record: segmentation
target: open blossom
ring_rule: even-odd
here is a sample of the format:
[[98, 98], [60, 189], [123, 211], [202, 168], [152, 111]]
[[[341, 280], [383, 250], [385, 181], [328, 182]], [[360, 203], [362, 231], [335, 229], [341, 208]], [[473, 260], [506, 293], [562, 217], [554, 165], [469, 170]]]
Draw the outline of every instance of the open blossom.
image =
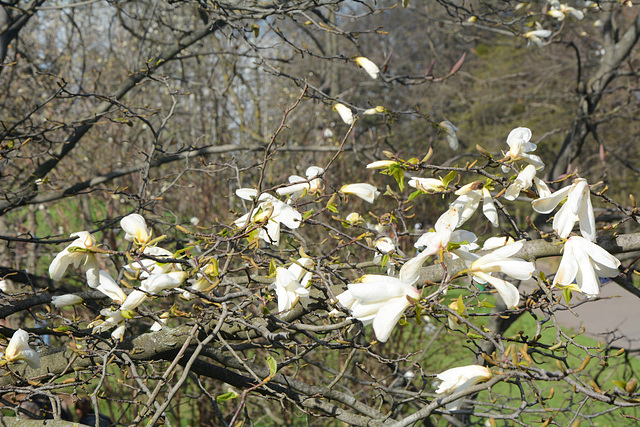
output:
[[356, 225], [362, 222], [362, 218], [359, 213], [355, 212], [351, 212], [348, 216], [347, 214], [346, 220], [349, 225]]
[[446, 250], [451, 239], [459, 219], [458, 209], [454, 208], [451, 208], [440, 216], [434, 227], [435, 231], [431, 231], [424, 234], [419, 238], [415, 244], [416, 249], [417, 248], [425, 247], [424, 248], [420, 255], [428, 256], [436, 254], [440, 251]]
[[572, 236], [565, 242], [564, 249], [564, 253], [560, 265], [554, 278], [553, 285], [559, 285], [568, 286], [575, 281], [582, 292], [590, 296], [596, 296], [599, 292], [599, 277], [603, 277], [610, 278], [618, 276], [620, 261], [598, 245], [582, 237], [576, 236]]
[[542, 29], [538, 29], [536, 30], [530, 31], [524, 34], [523, 33], [523, 37], [528, 40], [528, 44], [534, 44], [540, 48], [543, 46], [543, 39], [549, 37], [552, 33], [551, 31]]
[[413, 177], [408, 181], [408, 185], [412, 187], [422, 191], [426, 193], [431, 193], [444, 191], [446, 188], [442, 179], [430, 178]]
[[98, 286], [98, 277], [99, 265], [95, 253], [87, 251], [96, 246], [95, 238], [88, 231], [82, 231], [71, 234], [71, 237], [78, 237], [74, 241], [56, 256], [49, 266], [49, 274], [52, 280], [60, 280], [64, 275], [69, 265], [72, 264], [77, 268], [83, 262], [86, 268], [87, 280], [90, 287], [94, 288]]
[[522, 172], [519, 173], [515, 180], [507, 189], [504, 195], [505, 199], [513, 201], [519, 196], [520, 192], [527, 190], [533, 185], [533, 179], [536, 173], [536, 169], [534, 165], [529, 165], [524, 168]]
[[57, 308], [61, 308], [75, 305], [80, 304], [84, 301], [83, 298], [73, 294], [64, 294], [66, 295], [54, 296], [53, 295], [51, 303]]
[[106, 318], [104, 321], [93, 327], [92, 333], [96, 334], [110, 330], [115, 327], [111, 334], [112, 338], [115, 340], [121, 340], [124, 334], [126, 326], [126, 322], [121, 310], [112, 310], [108, 308], [101, 310], [100, 314]]
[[288, 269], [283, 267], [278, 267], [276, 271], [276, 277], [274, 285], [277, 297], [278, 305], [278, 311], [282, 312], [290, 310], [299, 300], [302, 301], [309, 299], [310, 292], [306, 287], [313, 273], [306, 270], [313, 267], [313, 261], [309, 258], [303, 258], [298, 259], [298, 263], [293, 263]]
[[289, 183], [291, 184], [276, 190], [277, 194], [281, 196], [286, 195], [290, 195], [291, 198], [295, 200], [308, 193], [312, 194], [320, 192], [322, 189], [322, 180], [318, 176], [324, 173], [324, 169], [316, 166], [310, 166], [306, 171], [306, 179], [297, 175], [293, 175], [289, 177]]
[[[180, 264], [172, 263], [160, 263], [150, 259], [145, 258], [136, 260], [127, 265], [123, 266], [128, 273], [141, 279], [145, 279], [151, 274], [163, 274], [168, 272], [181, 270]], [[145, 247], [143, 253], [158, 258], [173, 258], [174, 254], [170, 251], [159, 247]]]
[[551, 7], [547, 14], [552, 17], [558, 19], [556, 20], [561, 21], [565, 19], [567, 15], [571, 16], [578, 20], [584, 19], [584, 12], [578, 9], [576, 9], [566, 4], [562, 4], [557, 0], [550, 0], [549, 3]]
[[111, 276], [105, 271], [99, 271], [99, 285], [96, 289], [101, 292], [110, 298], [118, 304], [122, 304], [126, 300], [127, 296], [122, 290]]
[[[487, 381], [492, 378], [492, 373], [487, 367], [476, 365], [469, 365], [450, 369], [437, 375], [437, 378], [442, 381], [436, 391], [437, 394], [452, 394], [466, 389], [481, 382]], [[457, 400], [446, 405], [448, 410], [455, 410], [459, 408], [461, 401]]]
[[148, 243], [151, 239], [151, 230], [147, 226], [145, 218], [138, 214], [131, 214], [124, 217], [120, 222], [121, 227], [126, 233], [123, 239], [142, 245]]
[[[280, 238], [280, 223], [291, 229], [295, 229], [299, 227], [302, 220], [302, 216], [297, 210], [267, 193], [263, 193], [258, 197], [258, 202], [260, 202], [252, 212], [246, 214], [234, 222], [235, 226], [242, 227], [247, 225], [250, 220], [254, 223], [262, 225], [257, 236], [270, 244], [278, 245]], [[235, 194], [244, 199], [251, 200], [257, 196], [257, 190], [253, 189], [238, 189]]]
[[481, 202], [483, 203], [483, 212], [485, 216], [491, 223], [495, 227], [499, 226], [497, 211], [490, 193], [482, 184], [479, 180], [468, 184], [462, 187], [455, 192], [459, 197], [451, 203], [451, 206], [457, 209], [459, 213], [457, 228], [466, 222], [476, 210]]
[[350, 108], [340, 103], [338, 103], [334, 105], [333, 109], [338, 112], [343, 121], [348, 125], [352, 125], [354, 122], [354, 117], [352, 112]]
[[510, 258], [514, 255], [523, 247], [523, 241], [519, 241], [505, 246], [481, 257], [474, 254], [463, 254], [459, 251], [457, 251], [462, 257], [468, 261], [476, 258], [469, 267], [469, 272], [472, 276], [474, 281], [481, 283], [489, 283], [494, 287], [508, 308], [516, 307], [519, 303], [520, 296], [516, 287], [509, 282], [492, 276], [492, 273], [501, 273], [519, 280], [526, 280], [531, 278], [535, 268], [534, 264], [519, 258]]
[[346, 195], [351, 194], [356, 196], [372, 204], [375, 200], [380, 194], [376, 187], [370, 184], [364, 183], [356, 183], [354, 184], [348, 184], [341, 187], [340, 192]]
[[14, 363], [20, 361], [26, 362], [31, 368], [35, 369], [40, 368], [40, 359], [38, 353], [29, 347], [29, 334], [25, 331], [19, 328], [13, 335], [6, 348], [2, 357], [9, 363]]
[[456, 132], [458, 131], [458, 128], [448, 121], [444, 121], [438, 124], [442, 130], [443, 130], [447, 140], [451, 149], [455, 150], [459, 148], [459, 144]]
[[367, 72], [372, 79], [377, 79], [379, 73], [379, 69], [377, 65], [367, 58], [365, 57], [357, 57], [355, 60], [356, 63]]
[[576, 221], [579, 221], [579, 225], [582, 236], [594, 242], [596, 237], [595, 217], [590, 198], [590, 190], [586, 180], [578, 177], [573, 184], [547, 196], [537, 199], [532, 202], [532, 206], [535, 211], [546, 214], [551, 212], [567, 196], [567, 201], [558, 211], [554, 216], [553, 227], [560, 237], [567, 237], [571, 232]]
[[[531, 130], [525, 127], [519, 127], [512, 130], [507, 137], [507, 143], [509, 146], [509, 152], [505, 154], [506, 158], [512, 161], [522, 160], [534, 166], [537, 170], [544, 168], [544, 164], [540, 157], [529, 153], [537, 149], [537, 144], [530, 142], [531, 137], [532, 135]], [[510, 170], [505, 166], [502, 167], [503, 172], [507, 173]]]
[[180, 271], [162, 274], [152, 275], [141, 282], [141, 289], [153, 295], [157, 295], [166, 290], [178, 287], [185, 281], [188, 275], [186, 272]]

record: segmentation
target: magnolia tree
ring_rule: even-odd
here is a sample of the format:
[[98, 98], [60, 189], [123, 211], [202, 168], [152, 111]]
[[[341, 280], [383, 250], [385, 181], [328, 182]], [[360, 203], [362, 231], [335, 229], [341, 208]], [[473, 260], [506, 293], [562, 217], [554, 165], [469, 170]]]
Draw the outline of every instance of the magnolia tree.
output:
[[[135, 197], [127, 189], [103, 190], [114, 199], [126, 194], [140, 203], [117, 214], [99, 216], [99, 226], [74, 229], [68, 238], [4, 237], [6, 241], [35, 243], [48, 249], [40, 260], [48, 266], [48, 277], [20, 270], [6, 271], [0, 317], [4, 318], [0, 392], [5, 419], [37, 415], [24, 402], [38, 400], [39, 409], [64, 423], [64, 408], [87, 398], [97, 426], [102, 415], [117, 425], [194, 424], [208, 425], [345, 423], [351, 425], [575, 425], [608, 416], [607, 422], [636, 420], [640, 396], [636, 391], [634, 364], [621, 349], [583, 337], [582, 332], [565, 327], [556, 315], [579, 306], [600, 304], [600, 286], [619, 286], [639, 298], [633, 279], [635, 259], [627, 255], [640, 250], [636, 204], [606, 196], [607, 186], [574, 168], [556, 175], [547, 171], [558, 159], [537, 155], [538, 142], [526, 122], [500, 136], [500, 149], [461, 148], [457, 124], [412, 113], [411, 118], [421, 117], [436, 132], [436, 144], [408, 154], [382, 150], [367, 164], [368, 174], [348, 167], [348, 153], [376, 117], [390, 127], [404, 113], [325, 92], [302, 82], [256, 160], [249, 167], [238, 160], [204, 165], [199, 180], [215, 179], [232, 208], [226, 217], [171, 221], [163, 209], [163, 197], [182, 175], [157, 193], [145, 192], [152, 184], [148, 170], [172, 161], [168, 156], [153, 160], [161, 135], [172, 115], [163, 116], [145, 164], [143, 184]], [[323, 137], [336, 142], [313, 164], [299, 164], [287, 172], [281, 154], [292, 148], [283, 141], [294, 116], [320, 98], [325, 116], [342, 123], [323, 129]], [[45, 192], [49, 174], [98, 119], [91, 118], [27, 178], [24, 186], [6, 193], [2, 207], [5, 212], [98, 188], [88, 181], [74, 192]], [[583, 20], [586, 14], [603, 12], [597, 3], [570, 6], [551, 1], [534, 14], [529, 4], [511, 8], [529, 26], [513, 35], [538, 50], [566, 20]], [[407, 83], [411, 77], [386, 75], [388, 67], [359, 54], [346, 62], [357, 80]], [[354, 36], [334, 26], [331, 19], [315, 24], [316, 6], [337, 7], [341, 2], [282, 4], [288, 14], [304, 16], [308, 25], [343, 36]], [[200, 5], [206, 33], [237, 22], [217, 9]], [[469, 24], [492, 21], [489, 12], [441, 2]], [[232, 169], [239, 186], [233, 189], [214, 173], [223, 166]], [[247, 2], [252, 20], [276, 13], [262, 4]], [[460, 71], [464, 57], [440, 80], [428, 71], [424, 81], [442, 81]], [[131, 77], [141, 81], [174, 56], [148, 63], [148, 74]], [[278, 181], [266, 172], [275, 167], [289, 178]], [[432, 206], [433, 217], [416, 215], [421, 206]], [[308, 53], [278, 29], [272, 33]], [[30, 284], [29, 288], [9, 288], [10, 281]], [[594, 206], [617, 215], [595, 215]], [[133, 117], [152, 127], [143, 113]], [[187, 185], [177, 193], [186, 200]], [[552, 19], [548, 30], [539, 23]], [[102, 174], [100, 183], [113, 179]], [[259, 34], [260, 24], [249, 30]]]

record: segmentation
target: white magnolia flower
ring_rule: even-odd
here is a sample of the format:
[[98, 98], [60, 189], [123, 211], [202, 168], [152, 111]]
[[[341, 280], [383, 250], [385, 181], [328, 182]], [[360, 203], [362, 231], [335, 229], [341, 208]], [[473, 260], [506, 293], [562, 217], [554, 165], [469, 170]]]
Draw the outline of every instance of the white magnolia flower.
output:
[[[181, 267], [180, 264], [172, 263], [159, 263], [151, 259], [142, 258], [142, 259], [133, 261], [130, 264], [123, 266], [128, 273], [141, 279], [145, 279], [151, 274], [162, 274], [174, 271], [180, 271]], [[170, 251], [159, 247], [145, 247], [143, 253], [158, 258], [174, 258], [174, 254]]]
[[[536, 169], [540, 170], [544, 168], [544, 164], [540, 157], [529, 153], [537, 149], [537, 144], [530, 142], [531, 137], [532, 135], [531, 130], [525, 127], [519, 127], [512, 130], [507, 137], [507, 143], [510, 147], [509, 152], [505, 154], [506, 158], [512, 161], [522, 160], [533, 165]], [[505, 173], [509, 172], [509, 168], [503, 165], [502, 169]]]
[[422, 191], [426, 193], [431, 193], [444, 191], [446, 188], [442, 179], [430, 178], [413, 177], [408, 181], [408, 185], [412, 187]]
[[99, 271], [99, 285], [96, 289], [101, 292], [110, 298], [118, 304], [123, 304], [127, 297], [127, 296], [110, 275], [105, 271]]
[[316, 166], [312, 166], [306, 169], [306, 179], [297, 175], [293, 175], [289, 177], [289, 183], [292, 184], [275, 190], [281, 196], [286, 195], [290, 195], [291, 198], [295, 200], [308, 193], [314, 194], [320, 192], [322, 189], [322, 179], [317, 177], [323, 173], [324, 173], [324, 169]]
[[504, 195], [505, 199], [513, 201], [519, 196], [520, 192], [527, 190], [533, 185], [533, 179], [536, 173], [536, 168], [532, 165], [527, 165], [518, 175], [515, 180], [507, 189]]
[[376, 107], [368, 109], [366, 109], [363, 113], [363, 115], [370, 115], [381, 114], [387, 112], [387, 109], [383, 106], [376, 106]]
[[[291, 229], [295, 229], [299, 227], [302, 220], [302, 215], [294, 208], [272, 196], [266, 193], [262, 193], [258, 199], [259, 203], [251, 213], [246, 214], [233, 223], [238, 227], [244, 227], [251, 221], [254, 223], [262, 225], [257, 236], [270, 244], [278, 245], [280, 238], [280, 223]], [[240, 198], [251, 200], [257, 196], [257, 190], [253, 189], [240, 189], [235, 192]]]
[[374, 245], [377, 250], [381, 253], [383, 254], [387, 254], [391, 253], [395, 251], [396, 247], [393, 241], [390, 237], [382, 237], [378, 239], [377, 239]]
[[357, 183], [353, 184], [348, 184], [341, 187], [340, 192], [344, 194], [351, 194], [356, 196], [372, 204], [380, 194], [376, 187], [370, 184], [364, 183]]
[[591, 241], [595, 241], [596, 236], [595, 217], [590, 198], [589, 186], [584, 178], [577, 178], [573, 184], [547, 196], [537, 199], [532, 202], [533, 209], [538, 212], [546, 214], [551, 212], [567, 196], [567, 201], [558, 211], [555, 215], [553, 223], [553, 229], [557, 232], [560, 237], [567, 237], [571, 232], [576, 221], [579, 221], [580, 230], [583, 237], [587, 238]]
[[567, 15], [571, 16], [578, 20], [582, 20], [584, 17], [584, 12], [580, 10], [576, 9], [565, 4], [561, 4], [555, 0], [554, 1], [550, 1], [551, 9], [546, 13], [550, 16], [560, 21], [564, 20]]
[[444, 131], [447, 140], [451, 149], [454, 150], [458, 149], [459, 145], [458, 139], [456, 133], [459, 129], [452, 124], [452, 123], [448, 121], [444, 121], [439, 123], [440, 128]]
[[340, 103], [338, 103], [334, 105], [333, 109], [338, 112], [343, 121], [348, 125], [352, 125], [354, 121], [354, 117], [352, 112], [350, 108]]
[[99, 265], [95, 253], [86, 251], [96, 246], [95, 238], [87, 231], [76, 232], [70, 235], [78, 238], [74, 241], [56, 256], [49, 266], [49, 274], [52, 280], [56, 281], [61, 279], [64, 275], [69, 265], [72, 264], [77, 268], [83, 262], [86, 268], [87, 280], [90, 287], [94, 288], [98, 286], [98, 277]]
[[106, 318], [105, 320], [93, 328], [92, 333], [96, 334], [107, 331], [115, 327], [114, 331], [112, 331], [111, 335], [114, 340], [121, 340], [124, 334], [125, 328], [126, 326], [125, 319], [122, 314], [122, 310], [112, 310], [108, 308], [101, 310], [100, 314]]
[[[487, 381], [492, 378], [492, 373], [487, 367], [476, 365], [469, 365], [450, 369], [437, 375], [437, 378], [442, 381], [436, 391], [437, 394], [452, 394], [466, 389], [481, 382]], [[457, 400], [446, 405], [448, 410], [455, 410], [459, 408], [461, 401]]]
[[491, 237], [486, 240], [482, 246], [482, 250], [496, 249], [503, 246], [514, 243], [516, 241], [512, 237], [508, 236], [504, 237], [503, 235], [499, 237]]
[[290, 310], [296, 303], [299, 299], [302, 303], [309, 298], [310, 292], [306, 287], [313, 274], [307, 270], [313, 268], [313, 261], [309, 258], [303, 258], [298, 259], [298, 263], [293, 263], [288, 269], [283, 267], [278, 267], [276, 271], [276, 278], [274, 284], [278, 302], [278, 311], [282, 312]]
[[356, 63], [367, 72], [372, 79], [377, 79], [379, 73], [379, 69], [377, 65], [367, 58], [365, 57], [357, 57], [355, 60]]
[[120, 222], [121, 227], [126, 233], [123, 239], [142, 245], [148, 243], [151, 239], [151, 230], [147, 226], [145, 219], [140, 214], [131, 214], [124, 217]]
[[9, 363], [14, 363], [20, 361], [26, 362], [31, 368], [35, 369], [40, 368], [40, 359], [38, 353], [29, 347], [29, 334], [25, 331], [19, 328], [13, 335], [2, 357]]
[[185, 281], [188, 275], [186, 272], [180, 271], [163, 274], [152, 275], [141, 282], [140, 288], [152, 295], [157, 295], [166, 290], [178, 287]]
[[455, 238], [461, 238], [457, 241], [465, 241], [467, 236], [465, 233], [473, 234], [474, 233], [460, 231], [454, 232], [459, 220], [458, 210], [452, 207], [448, 211], [441, 215], [434, 226], [435, 231], [431, 231], [424, 234], [418, 239], [414, 246], [417, 248], [425, 247], [421, 254], [427, 256], [436, 254], [440, 251], [446, 251], [448, 244], [456, 232]]
[[339, 301], [350, 309], [352, 316], [367, 325], [372, 324], [377, 340], [381, 342], [387, 341], [394, 327], [406, 309], [410, 304], [408, 298], [419, 299], [420, 295], [419, 291], [414, 287], [398, 278], [380, 275], [364, 275], [359, 283], [352, 283], [348, 285], [348, 290], [337, 297]]
[[362, 217], [357, 212], [353, 212], [348, 215], [347, 214], [346, 220], [351, 226], [356, 225], [361, 222], [362, 222]]
[[73, 294], [64, 294], [66, 295], [54, 296], [53, 295], [51, 303], [57, 308], [61, 308], [75, 305], [80, 304], [84, 301], [83, 298]]
[[552, 33], [551, 31], [542, 29], [530, 31], [522, 35], [524, 38], [528, 40], [528, 45], [533, 44], [540, 48], [544, 47], [543, 46], [543, 39], [549, 37]]
[[397, 164], [397, 162], [392, 160], [380, 160], [371, 163], [367, 165], [367, 169], [385, 169], [392, 165]]
[[605, 250], [599, 246], [585, 238], [577, 236], [572, 236], [565, 242], [564, 249], [564, 253], [559, 267], [553, 282], [553, 286], [558, 285], [568, 286], [575, 281], [582, 292], [590, 296], [596, 296], [599, 292], [599, 277], [603, 277], [610, 278], [618, 276], [619, 272], [620, 261]]
[[455, 194], [459, 196], [456, 200], [451, 203], [451, 207], [457, 208], [459, 215], [458, 223], [455, 228], [458, 228], [468, 220], [477, 209], [482, 200], [483, 206], [483, 212], [485, 216], [495, 228], [499, 226], [497, 211], [490, 193], [487, 189], [483, 187], [481, 181], [477, 181], [466, 185], [457, 190]]
[[468, 260], [474, 258], [478, 258], [470, 264], [469, 272], [472, 276], [474, 281], [481, 283], [489, 283], [494, 287], [508, 308], [516, 307], [519, 303], [520, 296], [516, 287], [509, 282], [495, 277], [490, 274], [495, 273], [501, 273], [519, 280], [526, 280], [531, 278], [535, 268], [534, 264], [519, 258], [510, 258], [514, 255], [523, 247], [523, 241], [519, 241], [505, 246], [481, 257], [474, 254], [465, 254], [464, 258]]
[[148, 295], [144, 292], [140, 290], [136, 289], [129, 294], [123, 304], [121, 305], [120, 310], [125, 311], [129, 311], [133, 310], [139, 306], [147, 299], [148, 299]]

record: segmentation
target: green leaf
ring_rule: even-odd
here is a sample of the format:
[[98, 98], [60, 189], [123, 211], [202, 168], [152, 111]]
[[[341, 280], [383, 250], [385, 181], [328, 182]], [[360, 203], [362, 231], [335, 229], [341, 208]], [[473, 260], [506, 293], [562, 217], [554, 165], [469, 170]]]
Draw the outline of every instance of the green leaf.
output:
[[330, 204], [327, 204], [326, 208], [330, 211], [334, 213], [338, 213], [337, 205], [333, 203], [328, 203]]
[[269, 267], [269, 276], [272, 276], [276, 274], [277, 266], [274, 259], [273, 258], [270, 260]]
[[275, 376], [275, 375], [277, 371], [277, 363], [275, 359], [270, 355], [269, 355], [266, 357], [270, 372], [270, 375], [271, 377]]
[[230, 392], [224, 393], [216, 397], [216, 402], [220, 404], [225, 402], [236, 398], [240, 395], [233, 391], [228, 391]]
[[627, 383], [628, 382], [616, 380], [612, 380], [613, 383], [617, 386], [623, 390], [625, 390]]
[[414, 199], [420, 195], [423, 194], [427, 194], [420, 190], [417, 190], [410, 194], [410, 195], [407, 201], [408, 202], [412, 201]]
[[450, 173], [445, 176], [442, 180], [445, 187], [447, 187], [448, 186], [450, 182], [452, 182], [455, 177], [457, 176], [457, 172], [455, 171], [451, 171]]
[[457, 302], [457, 308], [456, 310], [458, 315], [462, 316], [464, 314], [465, 310], [464, 302], [461, 293], [458, 297]]
[[468, 335], [467, 336], [474, 339], [482, 339], [485, 338], [481, 335], [476, 333], [470, 332], [466, 334]]
[[404, 170], [400, 169], [397, 169], [393, 174], [394, 177], [399, 186], [399, 190], [402, 192], [405, 186], [404, 182], [404, 178], [405, 174], [404, 175]]
[[568, 288], [564, 288], [562, 292], [563, 297], [568, 305], [569, 301], [570, 302], [572, 295], [572, 291]]
[[385, 254], [382, 259], [381, 267], [384, 267], [388, 262], [390, 258], [388, 254]]
[[314, 211], [312, 208], [311, 210], [304, 212], [303, 216], [303, 220], [305, 220], [309, 218], [313, 215]]
[[416, 304], [415, 309], [416, 315], [415, 317], [417, 325], [421, 325], [422, 323], [422, 319], [421, 314], [422, 310], [422, 306]]
[[479, 307], [486, 308], [495, 308], [495, 305], [483, 300], [483, 301], [480, 302]]

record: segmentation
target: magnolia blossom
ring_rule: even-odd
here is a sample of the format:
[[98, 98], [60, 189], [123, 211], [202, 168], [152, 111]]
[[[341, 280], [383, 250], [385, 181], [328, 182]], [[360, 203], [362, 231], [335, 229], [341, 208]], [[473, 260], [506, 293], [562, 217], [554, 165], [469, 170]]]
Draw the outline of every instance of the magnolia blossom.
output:
[[380, 160], [371, 163], [367, 165], [366, 169], [385, 169], [392, 165], [397, 164], [398, 162], [391, 160]]
[[276, 292], [278, 303], [278, 311], [282, 312], [290, 310], [296, 303], [299, 300], [303, 301], [309, 298], [310, 292], [306, 287], [313, 274], [307, 270], [313, 267], [313, 261], [309, 258], [303, 258], [298, 259], [297, 263], [293, 263], [288, 269], [283, 267], [278, 267], [276, 271], [276, 278], [273, 286]]
[[123, 304], [127, 297], [127, 296], [122, 290], [111, 276], [105, 271], [99, 271], [99, 285], [96, 289], [104, 294], [109, 297], [115, 302], [119, 304]]
[[455, 194], [459, 196], [456, 200], [451, 203], [451, 207], [457, 208], [460, 216], [456, 228], [458, 228], [468, 220], [478, 207], [482, 200], [483, 206], [483, 212], [485, 216], [495, 228], [499, 226], [497, 211], [490, 193], [487, 189], [483, 187], [481, 181], [477, 181], [466, 185], [457, 190]]
[[582, 20], [584, 17], [584, 12], [580, 10], [576, 9], [565, 4], [560, 4], [558, 0], [549, 1], [551, 7], [547, 14], [552, 17], [560, 21], [564, 20], [567, 15], [571, 16], [578, 20]]
[[576, 236], [572, 236], [565, 242], [564, 249], [564, 253], [560, 265], [554, 278], [553, 285], [557, 285], [568, 286], [575, 281], [582, 292], [590, 296], [596, 296], [599, 292], [599, 277], [603, 277], [610, 278], [618, 276], [619, 272], [620, 261], [598, 245], [582, 237]]
[[151, 238], [151, 230], [147, 226], [145, 219], [140, 214], [131, 214], [124, 217], [120, 222], [121, 227], [126, 233], [123, 239], [143, 245], [149, 242]]
[[107, 318], [92, 329], [92, 333], [96, 334], [107, 331], [115, 327], [111, 334], [112, 338], [118, 341], [122, 339], [125, 331], [126, 325], [124, 316], [122, 314], [122, 310], [112, 310], [108, 308], [101, 310], [100, 314]]
[[124, 302], [119, 309], [122, 311], [131, 311], [138, 307], [145, 301], [150, 297], [144, 291], [136, 289], [129, 294]]
[[[539, 169], [544, 168], [544, 164], [540, 157], [529, 153], [530, 152], [536, 150], [537, 144], [530, 142], [531, 137], [532, 135], [531, 130], [525, 127], [519, 127], [512, 130], [507, 137], [507, 143], [510, 147], [509, 152], [505, 154], [506, 158], [512, 161], [523, 160]], [[502, 167], [503, 172], [507, 173], [510, 170], [505, 166]]]
[[338, 112], [343, 121], [348, 125], [352, 125], [354, 122], [354, 117], [352, 112], [350, 108], [340, 103], [338, 103], [334, 105], [333, 109]]
[[458, 138], [456, 133], [459, 129], [452, 124], [452, 123], [448, 121], [444, 121], [439, 123], [439, 127], [444, 131], [445, 135], [451, 149], [456, 150], [459, 146]]
[[2, 357], [9, 363], [14, 363], [18, 361], [25, 361], [31, 368], [35, 369], [40, 368], [40, 359], [38, 353], [29, 347], [29, 334], [25, 331], [19, 328], [13, 335]]
[[[295, 209], [287, 204], [268, 194], [262, 193], [258, 198], [259, 203], [255, 209], [235, 221], [234, 224], [239, 227], [244, 227], [251, 221], [257, 224], [265, 223], [260, 229], [258, 233], [258, 237], [271, 244], [278, 245], [280, 238], [280, 225], [281, 223], [291, 229], [295, 229], [299, 227], [302, 220], [302, 215]], [[235, 194], [244, 199], [251, 200], [257, 196], [257, 190], [253, 189], [238, 189]]]
[[543, 40], [541, 39], [547, 38], [553, 33], [549, 30], [539, 29], [536, 30], [530, 31], [524, 34], [523, 33], [523, 37], [528, 40], [528, 45], [533, 44], [540, 48], [543, 46]]
[[362, 217], [357, 212], [353, 212], [348, 215], [347, 214], [346, 220], [349, 225], [356, 225], [361, 222], [362, 222]]
[[504, 237], [503, 235], [499, 237], [491, 237], [486, 240], [483, 245], [481, 250], [486, 250], [495, 249], [510, 244], [514, 243], [516, 241], [512, 237], [508, 236]]
[[98, 277], [99, 265], [97, 259], [96, 254], [89, 251], [97, 245], [95, 239], [88, 231], [81, 231], [71, 234], [71, 237], [78, 237], [74, 241], [56, 256], [49, 266], [49, 274], [52, 280], [60, 280], [64, 275], [69, 265], [72, 264], [77, 268], [83, 262], [86, 268], [87, 284], [94, 289], [98, 286]]
[[372, 79], [377, 79], [379, 73], [379, 69], [377, 65], [367, 58], [365, 57], [357, 57], [355, 60], [356, 63], [367, 72]]
[[163, 274], [152, 275], [141, 282], [140, 288], [152, 295], [157, 295], [166, 290], [178, 287], [185, 281], [188, 275], [186, 272], [180, 271]]
[[416, 248], [425, 248], [420, 255], [430, 256], [447, 249], [448, 244], [456, 232], [455, 238], [461, 238], [460, 242], [466, 240], [466, 233], [472, 234], [474, 233], [459, 231], [453, 232], [459, 220], [458, 210], [455, 208], [451, 208], [441, 216], [434, 226], [435, 231], [431, 231], [424, 234], [419, 238], [415, 244]]
[[376, 187], [370, 184], [364, 183], [356, 183], [354, 184], [348, 184], [341, 187], [340, 192], [346, 195], [351, 194], [356, 196], [372, 204], [375, 200], [380, 194]]
[[[202, 268], [197, 274], [195, 280], [192, 279], [188, 282], [193, 283], [187, 289], [195, 291], [204, 292], [217, 286], [218, 282], [214, 281], [215, 277], [218, 273], [217, 272], [217, 265], [210, 263], [206, 267]], [[195, 298], [196, 295], [188, 291], [188, 290], [183, 292], [182, 297], [187, 300], [190, 299]]]
[[[481, 382], [487, 381], [492, 378], [492, 374], [488, 367], [476, 365], [469, 365], [450, 369], [437, 375], [437, 378], [442, 381], [436, 391], [437, 394], [451, 394], [462, 391]], [[445, 407], [449, 410], [457, 410], [461, 403], [459, 399], [450, 403]]]
[[446, 188], [442, 179], [430, 178], [413, 177], [408, 181], [408, 185], [412, 187], [422, 191], [426, 193], [431, 193], [444, 191]]
[[306, 179], [297, 175], [293, 175], [289, 177], [289, 182], [291, 185], [277, 189], [276, 191], [280, 196], [289, 195], [294, 200], [299, 198], [308, 193], [319, 193], [322, 189], [322, 181], [318, 176], [324, 173], [324, 169], [316, 166], [312, 166], [306, 169]]
[[573, 184], [545, 197], [542, 197], [532, 202], [533, 209], [540, 213], [550, 213], [567, 196], [567, 201], [558, 211], [555, 215], [553, 223], [553, 227], [560, 237], [567, 237], [571, 232], [576, 221], [579, 221], [580, 230], [583, 237], [587, 238], [591, 241], [595, 241], [596, 236], [595, 217], [590, 198], [589, 186], [584, 178], [577, 178]]
[[64, 294], [66, 295], [53, 296], [51, 302], [55, 307], [59, 309], [64, 307], [71, 306], [83, 303], [83, 298], [73, 294]]
[[364, 110], [363, 115], [372, 115], [379, 114], [387, 112], [387, 109], [383, 106], [376, 106], [376, 107]]
[[[144, 259], [135, 260], [129, 264], [124, 266], [125, 270], [128, 273], [138, 278], [143, 279], [147, 278], [151, 274], [161, 274], [181, 270], [180, 264], [170, 263], [159, 263], [151, 259], [144, 258]], [[173, 258], [174, 254], [170, 251], [159, 247], [145, 247], [143, 253], [158, 258]]]
[[481, 283], [489, 283], [495, 288], [507, 307], [509, 308], [518, 306], [519, 301], [519, 293], [516, 287], [509, 282], [492, 276], [491, 273], [502, 273], [519, 280], [526, 280], [531, 278], [535, 268], [534, 264], [519, 258], [510, 258], [514, 255], [523, 247], [523, 241], [519, 241], [505, 246], [481, 257], [473, 254], [466, 254], [461, 256], [467, 260], [476, 258], [471, 264], [469, 268], [469, 272], [472, 276], [474, 281]]
[[505, 199], [513, 201], [519, 196], [520, 192], [527, 190], [531, 187], [533, 183], [533, 179], [536, 173], [536, 168], [532, 165], [528, 165], [523, 171], [519, 173], [515, 180], [507, 189], [504, 195]]

